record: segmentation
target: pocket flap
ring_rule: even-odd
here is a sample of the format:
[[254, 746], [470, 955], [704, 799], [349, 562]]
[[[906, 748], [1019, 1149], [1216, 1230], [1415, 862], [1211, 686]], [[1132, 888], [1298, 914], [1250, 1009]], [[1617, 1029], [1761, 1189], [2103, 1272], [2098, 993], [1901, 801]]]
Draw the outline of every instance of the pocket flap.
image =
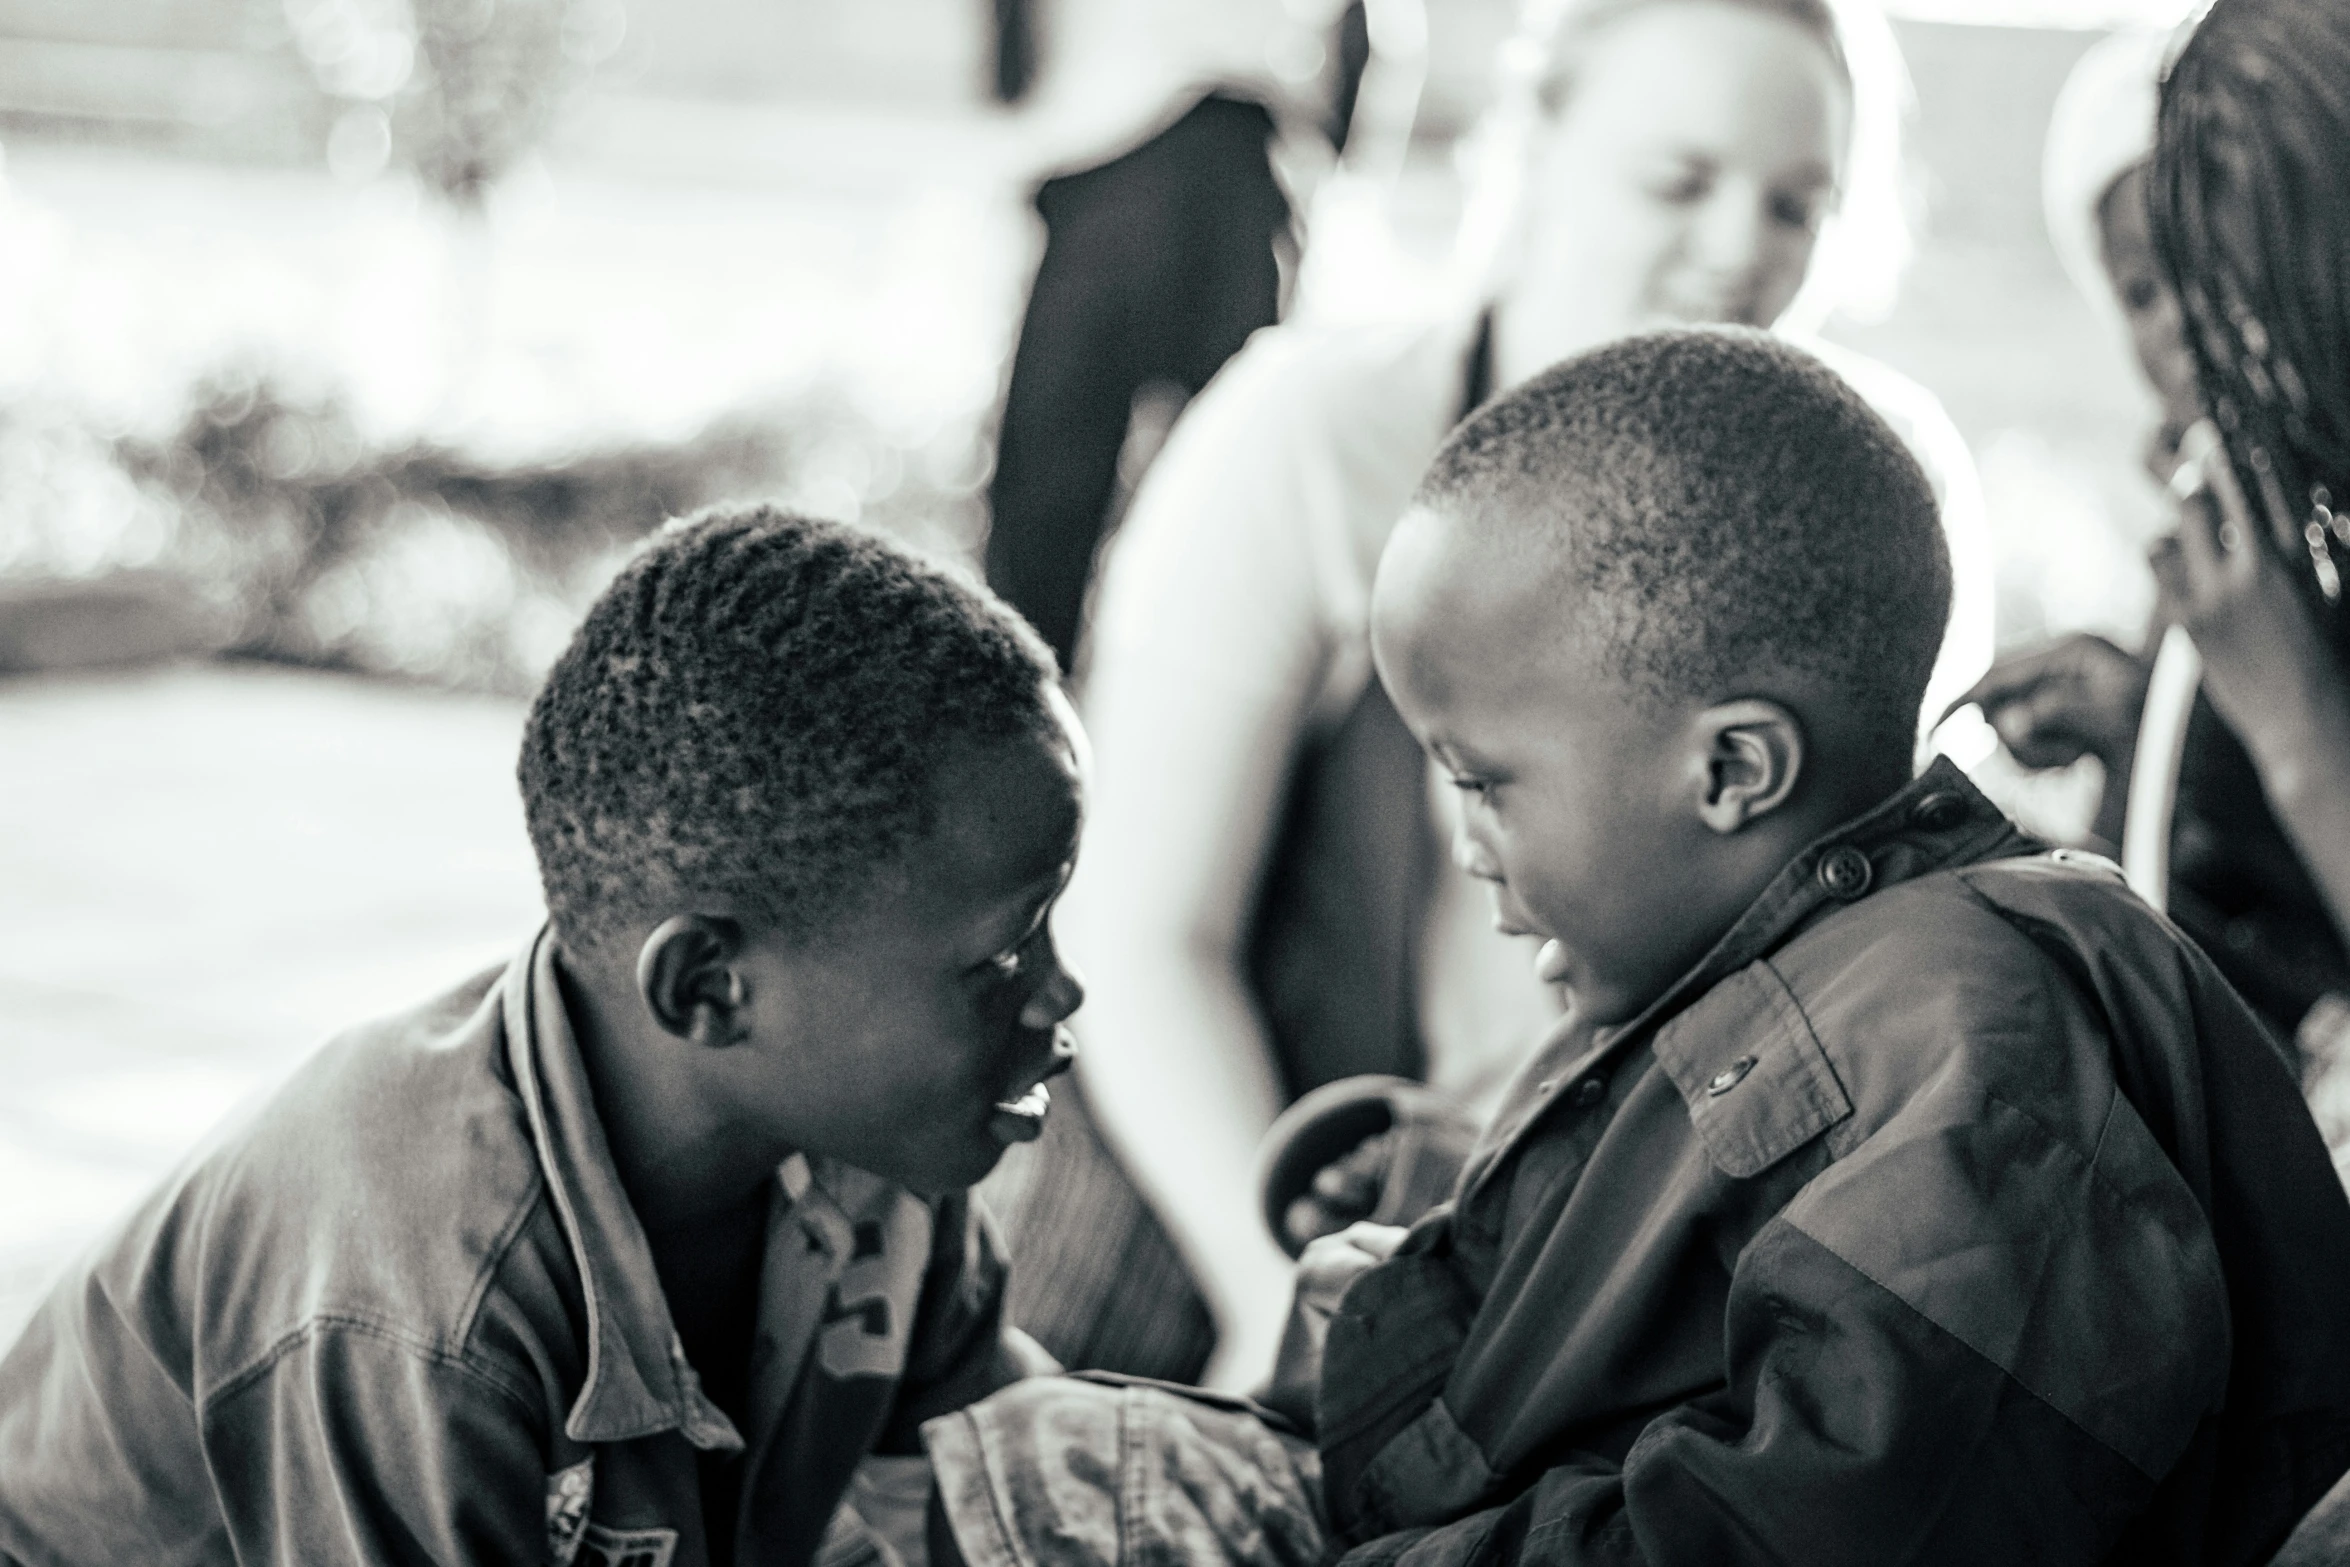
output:
[[1684, 1100], [1692, 1122], [1717, 1170], [1736, 1179], [1756, 1176], [1852, 1114], [1852, 1104], [1800, 1006], [1768, 962], [1757, 962], [1731, 975], [1660, 1031], [1652, 1049]]

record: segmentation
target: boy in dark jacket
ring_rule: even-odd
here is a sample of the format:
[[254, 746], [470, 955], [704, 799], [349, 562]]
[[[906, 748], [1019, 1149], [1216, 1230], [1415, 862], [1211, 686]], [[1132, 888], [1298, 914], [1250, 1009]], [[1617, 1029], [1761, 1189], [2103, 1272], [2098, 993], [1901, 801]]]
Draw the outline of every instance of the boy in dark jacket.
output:
[[1045, 925], [1076, 848], [1079, 742], [1042, 643], [986, 592], [873, 537], [756, 508], [704, 515], [653, 540], [593, 609], [532, 708], [519, 771], [550, 922], [510, 964], [328, 1046], [266, 1105], [213, 1139], [59, 1287], [0, 1366], [0, 1563], [672, 1567], [872, 1561], [879, 1546], [839, 1504], [865, 1455], [917, 1453], [919, 1423], [1003, 1385], [1015, 1371], [1000, 1330], [1002, 1262], [965, 1189], [1040, 1126], [1078, 992]]
[[1275, 1413], [1215, 1407], [1148, 1389], [1035, 1381], [926, 1428], [939, 1486], [932, 1539], [979, 1567], [1151, 1561], [1480, 1563], [2246, 1563], [2264, 1560], [2350, 1457], [2350, 1215], [2280, 1054], [2209, 964], [2098, 861], [2036, 851], [1944, 761], [1911, 778], [1916, 713], [1948, 608], [1948, 569], [1925, 482], [1890, 431], [1824, 367], [1762, 334], [1683, 331], [1627, 341], [1559, 366], [1472, 417], [1441, 451], [1381, 564], [1373, 613], [1379, 668], [1406, 721], [1465, 794], [1457, 857], [1493, 887], [1497, 924], [1543, 938], [1541, 972], [1571, 992], [1572, 1013], [1525, 1066], [1445, 1208], [1405, 1233], [1362, 1225], [1309, 1253]]

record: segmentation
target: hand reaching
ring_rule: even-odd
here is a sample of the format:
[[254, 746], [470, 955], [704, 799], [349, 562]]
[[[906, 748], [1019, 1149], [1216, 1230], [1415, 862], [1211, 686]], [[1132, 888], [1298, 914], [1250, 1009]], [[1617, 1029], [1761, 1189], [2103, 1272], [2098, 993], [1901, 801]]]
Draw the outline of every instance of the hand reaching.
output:
[[2079, 632], [2039, 650], [2001, 660], [1941, 716], [1969, 703], [1978, 705], [2010, 753], [2027, 769], [2066, 767], [2085, 754], [2096, 755], [2111, 774], [2127, 767], [2150, 672], [2143, 662], [2101, 637]]
[[1317, 1173], [1308, 1191], [1291, 1202], [1283, 1217], [1289, 1246], [1301, 1252], [1322, 1237], [1335, 1235], [1368, 1218], [1379, 1208], [1395, 1152], [1396, 1134], [1391, 1131], [1371, 1136]]

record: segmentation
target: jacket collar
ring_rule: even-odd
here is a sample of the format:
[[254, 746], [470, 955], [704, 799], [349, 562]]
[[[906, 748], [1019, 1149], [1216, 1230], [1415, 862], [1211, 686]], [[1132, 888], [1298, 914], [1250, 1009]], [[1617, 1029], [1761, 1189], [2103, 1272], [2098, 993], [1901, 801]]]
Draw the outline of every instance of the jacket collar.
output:
[[1647, 1032], [1728, 975], [1774, 950], [1824, 910], [1860, 901], [1869, 894], [1949, 866], [2035, 851], [2040, 845], [2017, 830], [1948, 757], [1937, 756], [1923, 774], [1873, 808], [1824, 834], [1790, 861], [1704, 957], [1634, 1019], [1598, 1032], [1603, 1047]]
[[1579, 1027], [1570, 1012], [1520, 1074], [1469, 1168], [1462, 1191], [1475, 1192], [1562, 1095], [1557, 1092], [1633, 1046], [1722, 980], [1766, 955], [1824, 912], [1860, 901], [1872, 893], [1946, 867], [2033, 852], [2042, 846], [2018, 831], [1948, 758], [1938, 756], [1921, 776], [1876, 806], [1824, 834], [1791, 859], [1699, 961], [1631, 1020], [1593, 1030]]
[[502, 986], [503, 1025], [510, 1069], [525, 1110], [550, 1196], [576, 1260], [585, 1303], [587, 1367], [584, 1385], [568, 1415], [565, 1434], [581, 1443], [608, 1443], [674, 1430], [697, 1448], [733, 1451], [744, 1445], [734, 1425], [704, 1396], [675, 1329], [644, 1232], [618, 1177], [559, 990], [551, 931], [543, 928], [527, 950], [508, 967]]

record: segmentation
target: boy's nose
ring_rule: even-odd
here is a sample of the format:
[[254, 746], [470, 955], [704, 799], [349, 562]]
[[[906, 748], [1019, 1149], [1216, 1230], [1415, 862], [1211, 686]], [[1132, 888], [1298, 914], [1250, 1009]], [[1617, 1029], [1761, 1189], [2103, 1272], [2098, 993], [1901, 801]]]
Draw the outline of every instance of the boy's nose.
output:
[[1084, 997], [1082, 982], [1066, 965], [1056, 960], [1051, 976], [1032, 994], [1022, 1009], [1019, 1020], [1023, 1028], [1040, 1031], [1055, 1028], [1081, 1007]]
[[1498, 881], [1500, 877], [1498, 862], [1489, 850], [1464, 825], [1454, 831], [1452, 857], [1457, 867], [1470, 876], [1483, 880]]

